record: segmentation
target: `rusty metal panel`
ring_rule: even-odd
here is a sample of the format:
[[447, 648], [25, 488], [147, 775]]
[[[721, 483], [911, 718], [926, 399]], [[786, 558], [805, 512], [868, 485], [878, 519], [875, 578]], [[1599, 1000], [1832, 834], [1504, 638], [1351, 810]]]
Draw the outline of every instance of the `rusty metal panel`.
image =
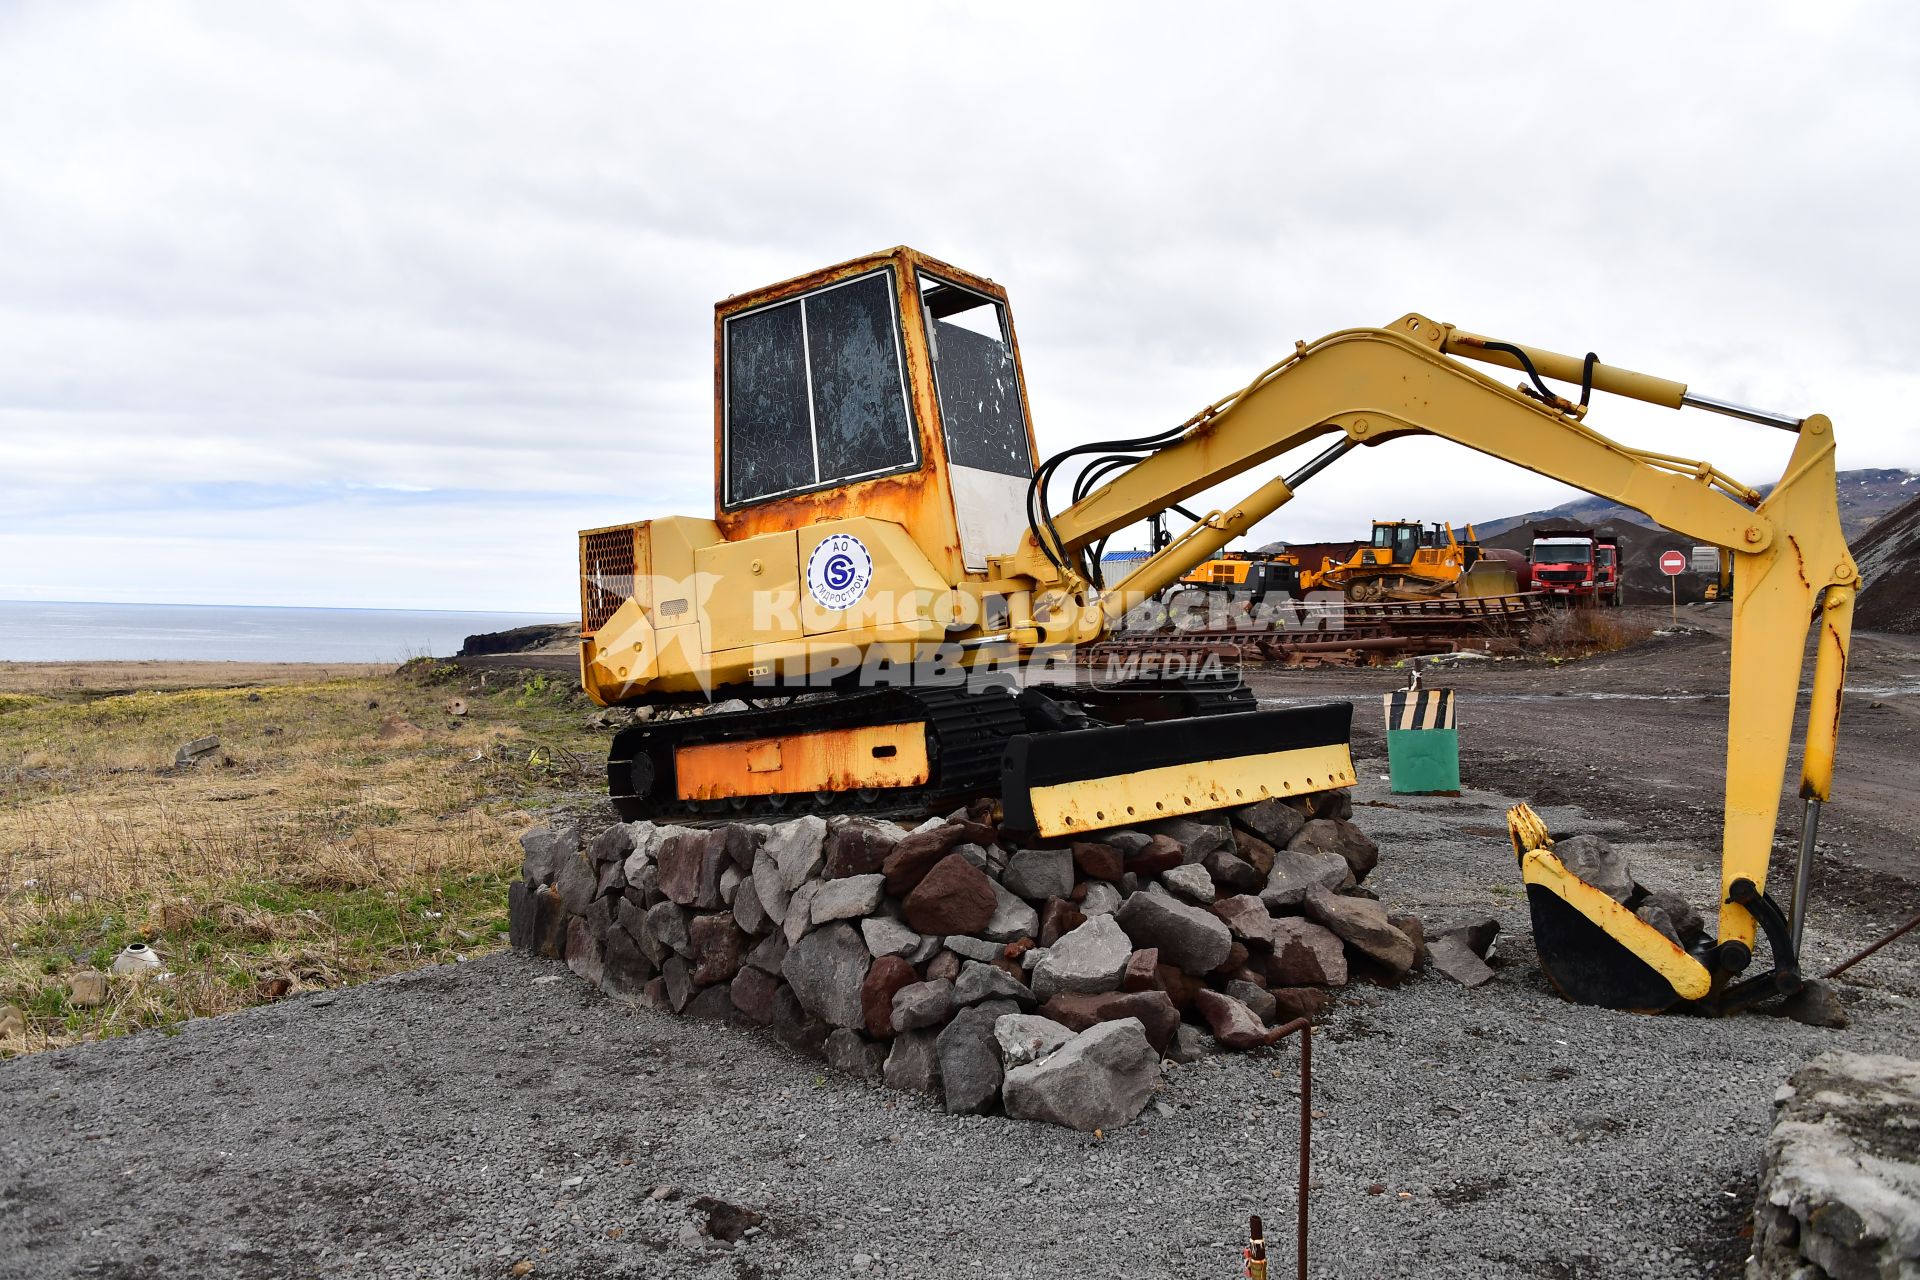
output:
[[688, 745], [675, 750], [674, 763], [680, 800], [706, 800], [742, 796], [916, 786], [925, 784], [930, 777], [925, 724], [916, 722], [778, 736], [735, 742]]

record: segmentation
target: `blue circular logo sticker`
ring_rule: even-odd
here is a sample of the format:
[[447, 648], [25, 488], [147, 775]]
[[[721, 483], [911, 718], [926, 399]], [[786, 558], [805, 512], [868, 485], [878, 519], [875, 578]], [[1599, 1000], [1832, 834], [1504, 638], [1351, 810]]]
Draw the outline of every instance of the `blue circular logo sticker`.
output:
[[807, 586], [812, 597], [822, 608], [839, 611], [852, 607], [863, 598], [872, 580], [873, 562], [870, 553], [859, 539], [849, 534], [833, 534], [823, 539], [809, 558], [807, 570]]

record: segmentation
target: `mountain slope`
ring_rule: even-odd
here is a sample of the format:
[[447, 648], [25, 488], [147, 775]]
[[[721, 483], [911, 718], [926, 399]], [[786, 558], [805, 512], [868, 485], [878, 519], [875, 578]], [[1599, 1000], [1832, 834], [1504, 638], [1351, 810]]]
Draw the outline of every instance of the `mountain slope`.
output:
[[[1837, 475], [1842, 526], [1849, 539], [1857, 538], [1879, 519], [1920, 493], [1920, 473], [1889, 468], [1844, 470]], [[1648, 528], [1656, 527], [1643, 514], [1598, 497], [1586, 496], [1554, 508], [1475, 523], [1482, 540], [1498, 537], [1522, 525], [1567, 524], [1590, 527], [1602, 522], [1625, 522]], [[1758, 487], [1763, 495], [1772, 488], [1770, 484]]]
[[1865, 537], [1858, 539], [1852, 548], [1865, 584], [1857, 600], [1854, 625], [1861, 629], [1920, 633], [1920, 494], [1875, 524]]

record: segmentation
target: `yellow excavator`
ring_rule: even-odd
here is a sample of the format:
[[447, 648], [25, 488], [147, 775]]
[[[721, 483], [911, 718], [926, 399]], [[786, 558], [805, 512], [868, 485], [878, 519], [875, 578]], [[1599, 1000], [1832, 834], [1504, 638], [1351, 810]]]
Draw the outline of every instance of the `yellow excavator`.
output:
[[[1245, 690], [1202, 679], [1090, 679], [1075, 656], [1097, 649], [1122, 617], [1282, 507], [1298, 488], [1356, 450], [1420, 435], [1439, 437], [1634, 508], [1699, 542], [1729, 547], [1743, 589], [1735, 604], [1718, 938], [1683, 948], [1565, 868], [1539, 824], [1515, 823], [1542, 963], [1569, 998], [1627, 1008], [1726, 1008], [1798, 985], [1793, 941], [1764, 887], [1808, 629], [1819, 639], [1802, 770], [1806, 846], [1828, 793], [1857, 574], [1838, 521], [1831, 423], [1753, 410], [1696, 394], [1680, 383], [1466, 332], [1415, 314], [1301, 343], [1243, 386], [1172, 429], [1076, 446], [1038, 461], [1007, 294], [990, 281], [901, 246], [723, 301], [716, 306], [715, 512], [592, 529], [581, 534], [583, 687], [601, 705], [652, 705], [656, 714], [615, 736], [608, 767], [610, 794], [623, 817], [686, 820], [909, 809], [994, 794], [1006, 826], [1048, 839], [1352, 784], [1349, 703], [1259, 710]], [[1624, 446], [1587, 425], [1592, 391], [1726, 414], [1794, 433], [1787, 472], [1765, 497], [1706, 463]], [[1189, 523], [1117, 582], [1102, 581], [1100, 551], [1111, 534], [1170, 511]], [[1197, 515], [1182, 503], [1276, 460], [1280, 469], [1235, 505]], [[1757, 918], [1770, 934], [1773, 969], [1737, 984], [1752, 958]], [[1509, 387], [1468, 362], [1521, 370], [1526, 381]], [[1577, 401], [1547, 386], [1546, 378], [1578, 388]]]

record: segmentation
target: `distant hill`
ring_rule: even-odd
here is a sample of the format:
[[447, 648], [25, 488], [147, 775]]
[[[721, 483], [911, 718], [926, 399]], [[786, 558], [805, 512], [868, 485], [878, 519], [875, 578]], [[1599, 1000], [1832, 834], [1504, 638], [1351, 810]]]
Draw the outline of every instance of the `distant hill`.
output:
[[1853, 549], [1865, 585], [1858, 598], [1854, 626], [1863, 629], [1920, 633], [1920, 494], [1876, 523], [1866, 536], [1855, 541]]
[[[1900, 469], [1856, 469], [1837, 474], [1842, 525], [1849, 540], [1857, 539], [1876, 521], [1920, 494], [1920, 474]], [[1483, 540], [1493, 540], [1524, 525], [1567, 524], [1588, 527], [1610, 522], [1622, 522], [1647, 528], [1657, 527], [1641, 513], [1597, 497], [1584, 497], [1551, 509], [1474, 523]], [[1758, 487], [1763, 495], [1771, 489], [1771, 484]]]

